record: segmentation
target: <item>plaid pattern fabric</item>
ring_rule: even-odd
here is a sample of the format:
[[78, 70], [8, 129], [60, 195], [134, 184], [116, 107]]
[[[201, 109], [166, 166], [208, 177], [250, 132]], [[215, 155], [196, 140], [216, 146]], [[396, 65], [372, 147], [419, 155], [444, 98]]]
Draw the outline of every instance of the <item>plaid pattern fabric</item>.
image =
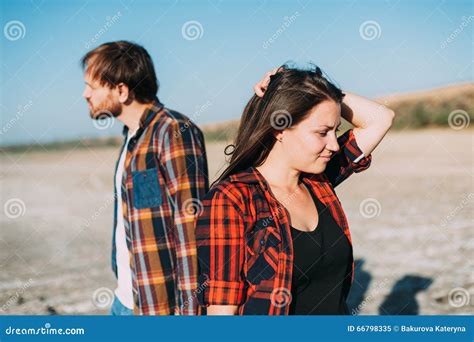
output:
[[[196, 223], [196, 239], [200, 269], [198, 299], [201, 306], [218, 305], [239, 305], [238, 315], [287, 315], [289, 310], [289, 298], [291, 298], [291, 284], [293, 264], [293, 247], [288, 212], [272, 195], [268, 184], [256, 168], [252, 167], [216, 184], [205, 197], [203, 203], [203, 210]], [[320, 175], [302, 174], [301, 179], [329, 210], [336, 222], [343, 231], [352, 246], [351, 236], [345, 214], [333, 188], [354, 173], [363, 171], [371, 165], [371, 155], [365, 157], [357, 145], [351, 129], [339, 137], [340, 150], [329, 162], [326, 171]], [[352, 270], [346, 279], [348, 292], [354, 276], [354, 263], [352, 259]]]
[[[194, 292], [197, 286], [197, 261], [194, 229], [196, 216], [200, 208], [200, 202], [208, 189], [208, 174], [203, 133], [183, 114], [167, 109], [157, 100], [142, 115], [139, 129], [128, 145], [121, 148], [127, 148], [122, 185], [122, 197], [120, 201], [115, 198], [115, 209], [119, 202], [123, 208], [127, 247], [130, 252], [130, 263], [133, 284], [134, 310], [135, 315], [196, 315], [198, 307]], [[117, 275], [115, 236], [116, 220], [114, 226], [112, 254], [112, 269]], [[126, 126], [123, 133], [126, 138], [128, 130]]]

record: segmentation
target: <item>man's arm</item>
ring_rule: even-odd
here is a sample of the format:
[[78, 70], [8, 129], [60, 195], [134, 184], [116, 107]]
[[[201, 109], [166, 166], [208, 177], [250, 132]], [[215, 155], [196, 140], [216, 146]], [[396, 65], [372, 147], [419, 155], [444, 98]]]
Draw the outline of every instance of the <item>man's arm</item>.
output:
[[176, 252], [177, 290], [178, 304], [175, 314], [186, 315], [197, 315], [197, 300], [194, 292], [197, 287], [197, 262], [195, 236], [195, 220], [202, 207], [201, 201], [208, 189], [208, 175], [204, 139], [201, 132], [196, 127], [174, 120], [169, 124], [164, 135], [160, 152], [160, 160], [164, 168], [167, 187], [173, 209], [173, 216], [174, 220], [173, 235]]

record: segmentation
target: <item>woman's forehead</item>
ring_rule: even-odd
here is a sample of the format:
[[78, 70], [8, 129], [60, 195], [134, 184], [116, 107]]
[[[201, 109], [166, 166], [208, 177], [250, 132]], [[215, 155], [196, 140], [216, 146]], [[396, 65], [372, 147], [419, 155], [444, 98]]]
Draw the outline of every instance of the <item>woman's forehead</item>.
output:
[[324, 101], [312, 109], [307, 117], [304, 121], [308, 124], [312, 126], [321, 126], [336, 127], [340, 123], [341, 119], [341, 105], [333, 101]]

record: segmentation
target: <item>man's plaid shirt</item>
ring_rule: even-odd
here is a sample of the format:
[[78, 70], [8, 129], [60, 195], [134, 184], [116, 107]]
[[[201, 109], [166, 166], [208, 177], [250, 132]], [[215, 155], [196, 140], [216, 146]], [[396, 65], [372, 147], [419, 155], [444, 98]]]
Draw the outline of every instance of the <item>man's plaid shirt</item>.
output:
[[[195, 239], [195, 220], [200, 208], [200, 202], [208, 189], [208, 172], [203, 134], [186, 116], [166, 108], [157, 100], [143, 113], [137, 133], [123, 149], [127, 147], [122, 184], [122, 198], [118, 201], [115, 195], [115, 216], [112, 253], [112, 267], [117, 276], [115, 235], [117, 205], [123, 206], [126, 241], [130, 254], [130, 264], [132, 276], [134, 303], [134, 313], [138, 315], [190, 315], [197, 314], [197, 303], [194, 292], [197, 286], [197, 263]], [[129, 129], [125, 127], [123, 133], [126, 138]]]

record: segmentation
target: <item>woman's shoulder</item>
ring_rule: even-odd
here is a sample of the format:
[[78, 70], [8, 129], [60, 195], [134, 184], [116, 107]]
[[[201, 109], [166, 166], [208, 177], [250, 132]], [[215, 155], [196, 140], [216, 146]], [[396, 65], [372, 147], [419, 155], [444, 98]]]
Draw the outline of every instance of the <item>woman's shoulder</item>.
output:
[[244, 184], [233, 182], [229, 177], [216, 183], [212, 186], [205, 196], [204, 199], [210, 200], [219, 198], [232, 200], [237, 203], [245, 203], [245, 201], [248, 196], [248, 189]]
[[229, 200], [242, 207], [251, 200], [255, 188], [256, 180], [251, 170], [249, 169], [233, 174], [224, 179], [214, 183], [208, 193], [206, 194], [205, 199], [211, 200], [220, 198], [224, 200]]

